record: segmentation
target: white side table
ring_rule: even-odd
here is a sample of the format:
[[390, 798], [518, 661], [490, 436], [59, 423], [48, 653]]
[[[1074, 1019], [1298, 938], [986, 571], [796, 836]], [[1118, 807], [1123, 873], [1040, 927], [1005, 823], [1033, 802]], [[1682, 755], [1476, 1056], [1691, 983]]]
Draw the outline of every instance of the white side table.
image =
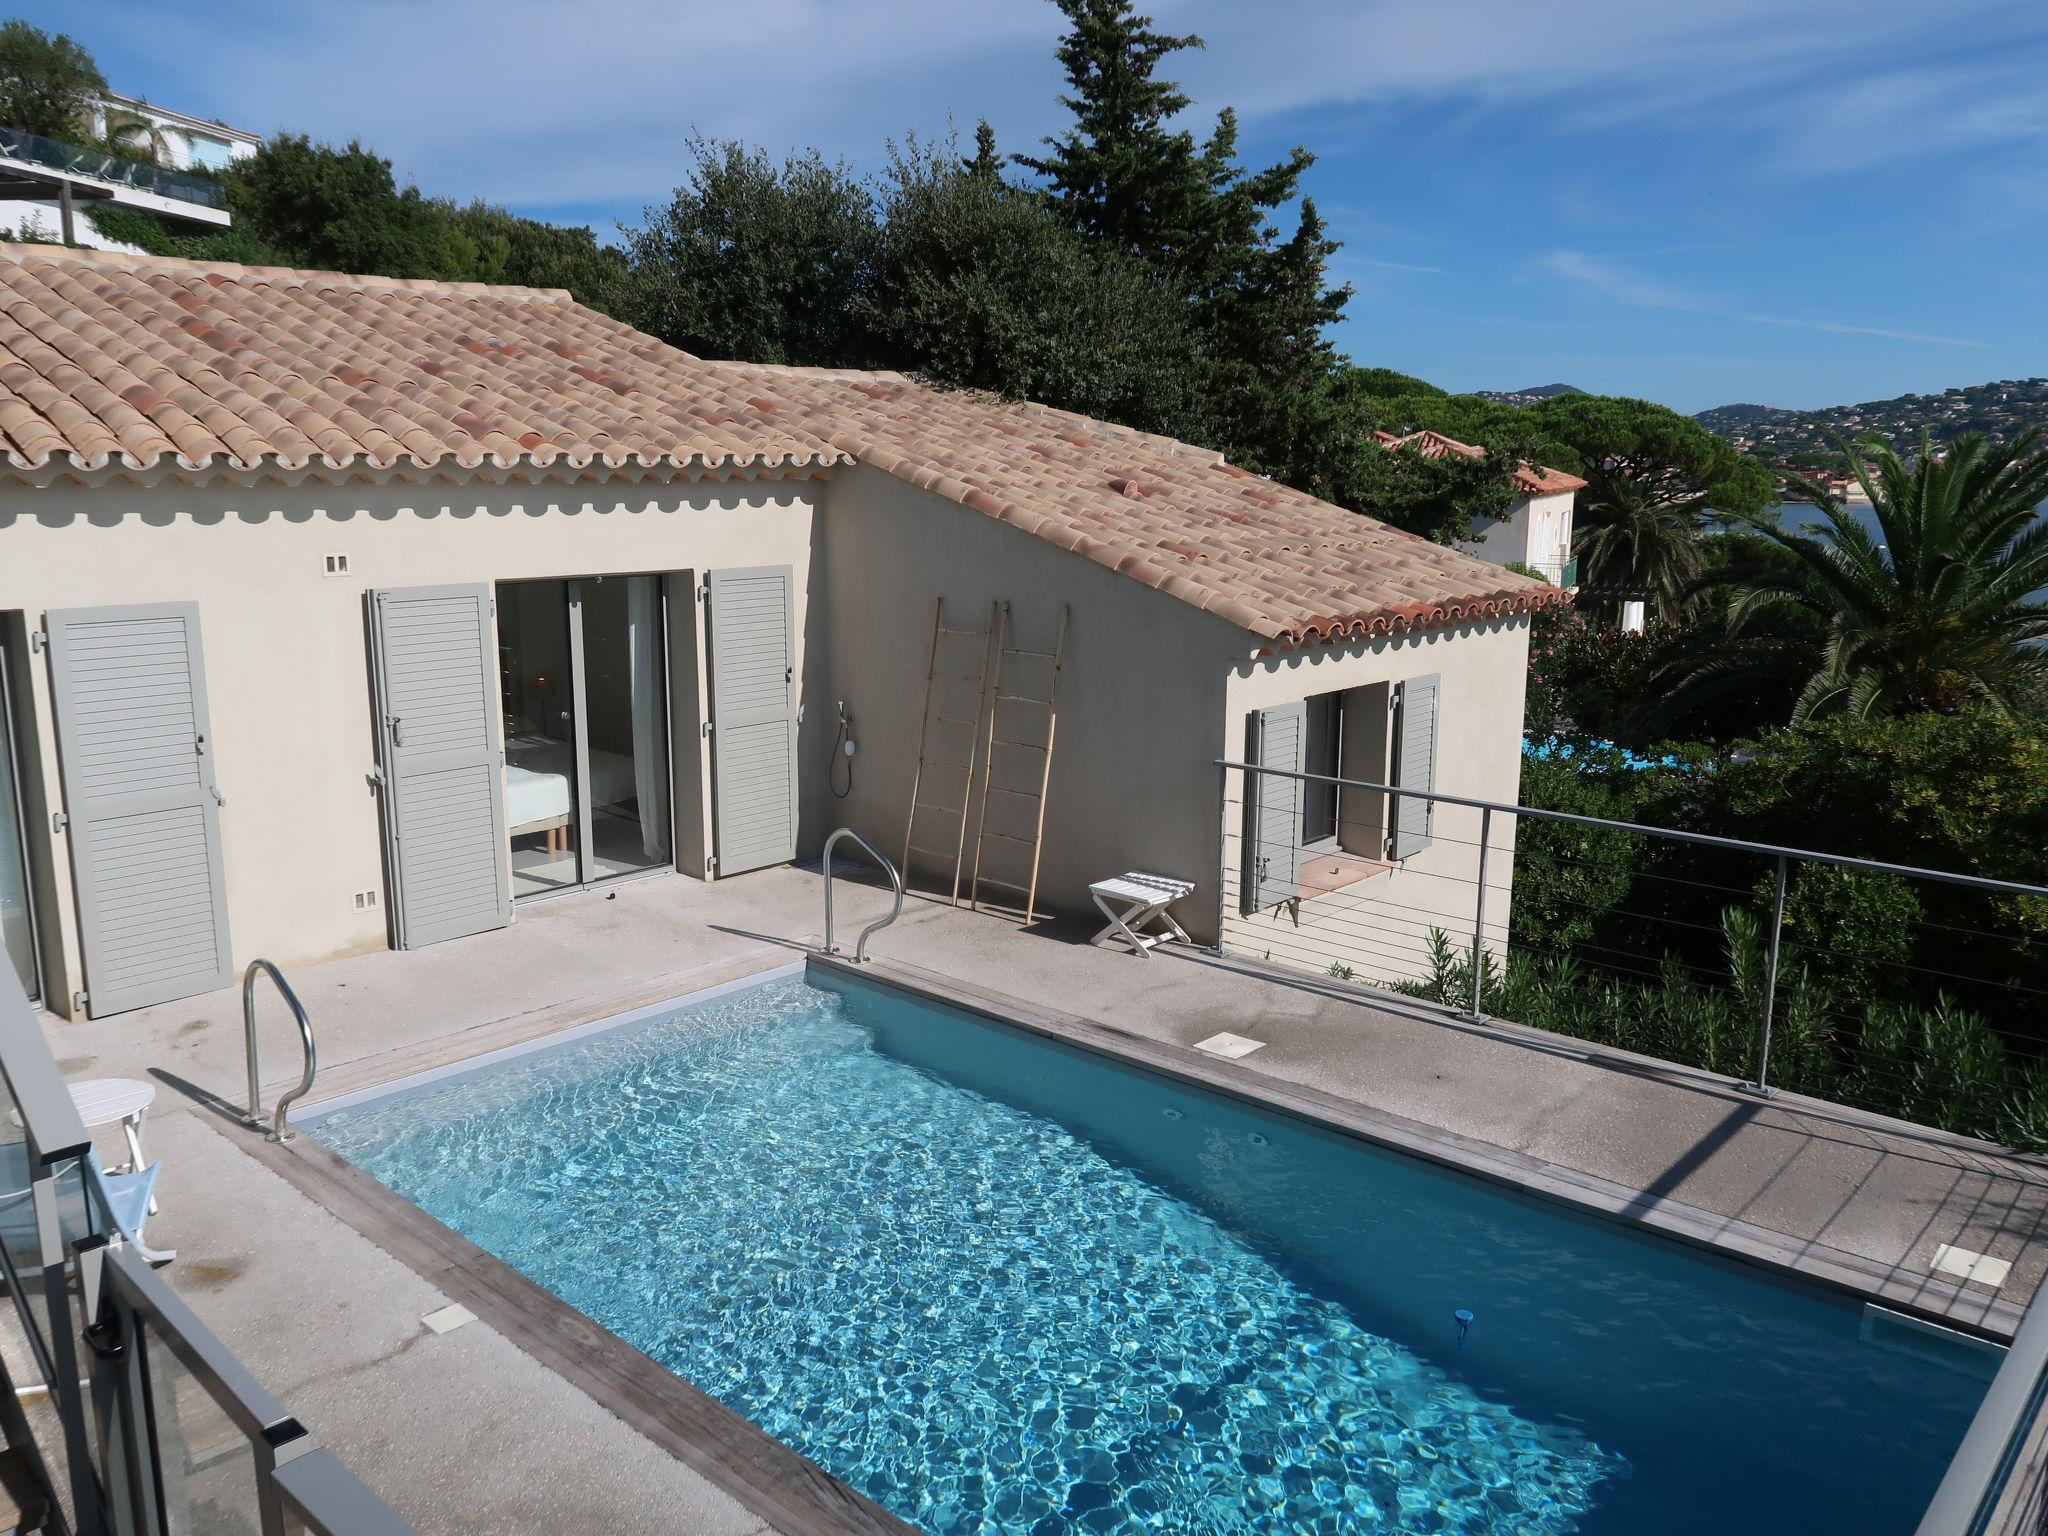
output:
[[[107, 1172], [140, 1172], [146, 1164], [141, 1144], [141, 1134], [148, 1110], [155, 1096], [155, 1086], [145, 1081], [114, 1078], [84, 1080], [68, 1085], [82, 1122], [88, 1129], [120, 1122], [132, 1161], [125, 1167], [110, 1168]], [[157, 1209], [153, 1197], [148, 1208], [153, 1215]]]

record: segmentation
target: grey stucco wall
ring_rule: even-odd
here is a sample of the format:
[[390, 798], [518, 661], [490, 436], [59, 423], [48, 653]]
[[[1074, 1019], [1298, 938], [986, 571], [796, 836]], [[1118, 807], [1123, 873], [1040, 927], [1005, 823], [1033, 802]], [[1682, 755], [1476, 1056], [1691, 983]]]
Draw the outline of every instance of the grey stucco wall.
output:
[[[855, 721], [855, 789], [845, 800], [826, 799], [824, 820], [807, 825], [806, 852], [815, 852], [830, 824], [853, 825], [895, 859], [903, 847], [936, 595], [945, 595], [949, 625], [980, 625], [992, 600], [1008, 599], [1024, 646], [1050, 646], [1062, 604], [1072, 611], [1041, 870], [1041, 905], [1089, 913], [1088, 882], [1134, 868], [1194, 879], [1200, 888], [1175, 912], [1199, 939], [1217, 934], [1220, 858], [1235, 845], [1236, 816], [1219, 805], [1217, 758], [1242, 756], [1245, 712], [1288, 699], [1435, 672], [1444, 678], [1439, 787], [1447, 792], [1514, 799], [1518, 775], [1528, 630], [1526, 619], [1270, 655], [1246, 632], [1140, 583], [873, 469], [859, 468], [839, 474], [826, 488], [822, 524], [824, 621], [810, 696], [821, 715], [843, 698]], [[1452, 881], [1468, 879], [1466, 854], [1447, 841], [1415, 863]], [[830, 754], [829, 730], [812, 731], [826, 757], [806, 760], [806, 778], [818, 782]], [[927, 846], [949, 824], [920, 816], [918, 842]], [[1493, 840], [1504, 855], [1513, 835], [1503, 828]], [[1488, 882], [1510, 878], [1505, 856]], [[938, 799], [951, 791], [935, 784], [921, 795]]]
[[[228, 908], [236, 964], [260, 954], [288, 964], [376, 948], [386, 943], [385, 909], [357, 910], [353, 893], [383, 888], [381, 812], [367, 775], [375, 764], [364, 611], [367, 589], [637, 572], [696, 573], [717, 566], [792, 565], [798, 609], [799, 689], [809, 675], [807, 593], [816, 580], [813, 518], [818, 482], [793, 480], [549, 484], [182, 484], [0, 488], [0, 612], [18, 611], [31, 627], [47, 609], [174, 601], [198, 604], [219, 787]], [[45, 818], [29, 825], [50, 1001], [61, 1006], [82, 983], [68, 847]], [[21, 668], [37, 753], [26, 774], [54, 803], [60, 783], [46, 662], [38, 655]], [[703, 785], [686, 775], [675, 809], [679, 845], [688, 849], [707, 815]], [[685, 752], [700, 738], [683, 688], [676, 720], [677, 746]], [[675, 580], [675, 626], [700, 617], [687, 580]], [[347, 576], [324, 574], [328, 553], [348, 555]]]
[[[1204, 613], [1092, 562], [870, 468], [839, 473], [827, 488], [823, 524], [823, 710], [842, 697], [855, 721], [855, 789], [847, 799], [826, 802], [827, 820], [856, 827], [896, 859], [903, 848], [936, 598], [945, 597], [949, 626], [980, 626], [995, 600], [1009, 601], [1019, 646], [1051, 649], [1062, 605], [1071, 609], [1041, 866], [1041, 906], [1089, 911], [1088, 882], [1135, 867], [1211, 882], [1216, 771], [1227, 660], [1249, 637]], [[920, 819], [918, 841], [950, 840], [950, 824]], [[1017, 849], [991, 844], [990, 863], [1007, 857], [1006, 878], [1018, 873]], [[957, 801], [957, 791], [932, 779], [928, 795]], [[956, 657], [978, 667], [969, 641]]]

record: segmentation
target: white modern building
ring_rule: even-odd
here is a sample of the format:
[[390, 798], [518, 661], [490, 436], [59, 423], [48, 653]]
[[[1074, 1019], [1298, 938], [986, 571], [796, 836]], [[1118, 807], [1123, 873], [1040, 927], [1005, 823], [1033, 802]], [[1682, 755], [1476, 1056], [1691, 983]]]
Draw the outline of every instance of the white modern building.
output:
[[217, 173], [261, 148], [261, 136], [112, 93], [93, 107], [92, 132], [118, 149], [85, 146], [35, 135], [0, 123], [0, 232], [115, 251], [130, 249], [99, 234], [84, 210], [94, 202], [129, 208], [190, 228], [224, 228], [232, 222]]

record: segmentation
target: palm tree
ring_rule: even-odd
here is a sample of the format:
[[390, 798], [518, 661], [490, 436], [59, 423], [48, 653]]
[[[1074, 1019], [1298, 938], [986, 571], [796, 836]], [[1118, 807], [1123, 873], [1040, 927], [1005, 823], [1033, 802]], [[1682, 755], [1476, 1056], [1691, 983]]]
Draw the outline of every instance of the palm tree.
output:
[[1596, 521], [1581, 525], [1575, 541], [1581, 580], [1591, 588], [1643, 590], [1655, 596], [1660, 616], [1675, 617], [1683, 612], [1704, 565], [1699, 543], [1704, 518], [1692, 504], [1666, 504], [1650, 498], [1616, 498], [1605, 505]]
[[1738, 668], [1769, 653], [1769, 618], [1790, 603], [1822, 616], [1826, 638], [1794, 707], [1794, 723], [1827, 713], [1865, 717], [1928, 711], [1950, 713], [1976, 701], [2010, 712], [2048, 684], [2048, 521], [2039, 514], [2048, 493], [2048, 451], [2037, 451], [2041, 434], [2032, 428], [2002, 448], [1975, 432], [1960, 436], [1938, 457], [1923, 429], [1918, 456], [1909, 464], [1880, 436], [1863, 440], [1861, 455], [1839, 440], [1875, 517], [1876, 537], [1817, 484], [1795, 482], [1827, 519], [1823, 526], [1790, 530], [1758, 519], [1754, 530], [1772, 543], [1777, 559], [1736, 561], [1716, 581], [1730, 589], [1727, 661]]

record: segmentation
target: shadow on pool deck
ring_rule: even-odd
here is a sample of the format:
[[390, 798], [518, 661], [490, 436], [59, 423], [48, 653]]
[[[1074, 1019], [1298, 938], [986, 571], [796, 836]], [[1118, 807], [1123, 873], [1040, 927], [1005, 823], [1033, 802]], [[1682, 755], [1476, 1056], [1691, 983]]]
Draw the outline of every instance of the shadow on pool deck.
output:
[[[1507, 1024], [1467, 1024], [1416, 1002], [1195, 952], [1164, 950], [1147, 959], [1085, 943], [1095, 924], [1056, 918], [1031, 927], [913, 894], [899, 922], [874, 936], [871, 953], [956, 990], [1005, 999], [1198, 1064], [1217, 1081], [1312, 1097], [1540, 1176], [1612, 1194], [1611, 1209], [1687, 1222], [1695, 1241], [1758, 1227], [1783, 1249], [1882, 1276], [1894, 1300], [1996, 1331], [2009, 1330], [2048, 1266], [2048, 1166], [1972, 1142], [1789, 1096], [1756, 1099], [1722, 1078]], [[260, 1376], [409, 1518], [429, 1532], [578, 1526], [603, 1507], [609, 1530], [755, 1532], [771, 1526], [480, 1324], [425, 1337], [417, 1320], [445, 1300], [435, 1286], [289, 1187], [205, 1101], [237, 1106], [245, 1095], [239, 994], [226, 991], [91, 1022], [44, 1021], [67, 1075], [152, 1077], [161, 1084], [147, 1149], [166, 1163], [152, 1239], [182, 1251], [165, 1276]], [[318, 1100], [779, 964], [819, 939], [822, 882], [815, 870], [780, 867], [715, 883], [665, 876], [522, 907], [512, 928], [430, 948], [286, 968], [320, 1037]], [[2003, 1290], [1956, 1286], [1931, 1270], [1941, 1243], [2012, 1261]], [[263, 999], [266, 1100], [298, 1076], [297, 1042], [273, 997]], [[838, 888], [842, 946], [888, 907], [888, 892], [848, 879]], [[1242, 1062], [1221, 1064], [1186, 1049], [1224, 1028], [1265, 1042]], [[575, 1447], [571, 1469], [550, 1436]]]

